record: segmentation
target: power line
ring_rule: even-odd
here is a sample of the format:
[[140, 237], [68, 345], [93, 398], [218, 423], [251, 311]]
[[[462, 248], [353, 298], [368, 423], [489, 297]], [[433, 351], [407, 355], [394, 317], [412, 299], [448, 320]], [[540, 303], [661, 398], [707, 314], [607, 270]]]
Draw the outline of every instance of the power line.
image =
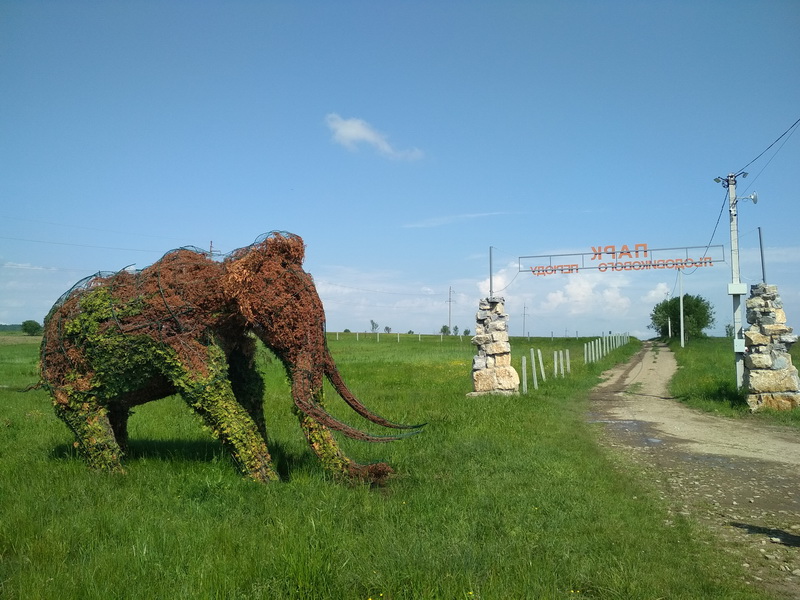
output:
[[775, 152], [769, 159], [765, 164], [754, 177], [750, 179], [748, 185], [742, 193], [745, 193], [752, 187], [755, 182], [769, 165], [788, 141], [796, 130], [796, 128], [792, 133], [788, 135], [781, 145], [777, 148]]
[[[736, 176], [742, 175], [747, 168], [760, 158], [782, 139], [786, 137], [783, 143], [759, 172], [751, 181], [751, 187], [755, 180], [766, 168], [785, 144], [794, 132], [794, 130], [800, 122], [800, 117], [794, 123], [777, 138], [764, 150], [753, 159], [740, 169]], [[715, 226], [708, 244], [707, 243], [706, 252], [713, 241], [715, 235], [725, 207], [728, 202], [728, 193], [726, 189], [723, 201]], [[696, 266], [692, 271], [686, 272], [687, 275], [693, 274], [697, 270]]]
[[0, 265], [0, 268], [11, 269], [19, 269], [46, 272], [66, 272], [89, 273], [93, 273], [97, 271], [96, 267], [92, 269], [84, 268], [73, 268], [53, 267], [29, 265], [17, 264], [7, 264], [9, 263]]
[[496, 292], [501, 292], [507, 289], [516, 279], [521, 271], [518, 270], [510, 282], [504, 287], [499, 290], [493, 290]]
[[38, 224], [55, 226], [61, 229], [67, 228], [72, 229], [77, 229], [100, 232], [108, 234], [125, 235], [157, 239], [176, 240], [176, 238], [169, 236], [165, 236], [143, 233], [137, 230], [131, 231], [123, 231], [97, 227], [91, 227], [61, 222], [55, 222], [32, 219], [2, 214], [0, 216], [4, 220], [12, 220]]
[[763, 151], [757, 156], [743, 167], [739, 171], [736, 175], [741, 175], [747, 167], [748, 167], [762, 156], [771, 148], [781, 139], [785, 136], [800, 123], [800, 118], [798, 118], [789, 128], [774, 141]]
[[388, 291], [374, 290], [339, 284], [317, 279], [316, 282], [326, 285], [370, 293], [375, 293], [393, 295], [398, 295], [422, 297], [426, 297], [443, 296], [443, 293], [427, 293], [393, 292]]
[[[518, 269], [516, 273], [510, 282], [504, 287], [498, 290], [493, 290], [493, 292], [501, 292], [507, 289], [511, 286], [519, 275], [520, 271]], [[519, 256], [519, 254], [514, 255], [502, 249], [500, 249], [494, 246], [492, 248], [510, 256], [514, 256], [515, 258]]]
[[[704, 255], [707, 253], [708, 249], [712, 243], [714, 238], [723, 213], [728, 200], [727, 189], [724, 195], [723, 202], [721, 206], [719, 214], [710, 238], [705, 250]], [[694, 267], [693, 270], [686, 273], [688, 275], [690, 275], [697, 271], [698, 267]], [[677, 283], [677, 277], [676, 280]]]
[[163, 254], [163, 251], [159, 251], [139, 249], [99, 246], [82, 244], [61, 242], [57, 242], [45, 240], [39, 240], [19, 238], [0, 236], [0, 239], [15, 241], [56, 245], [77, 247], [98, 249], [126, 251], [133, 252], [139, 252]]

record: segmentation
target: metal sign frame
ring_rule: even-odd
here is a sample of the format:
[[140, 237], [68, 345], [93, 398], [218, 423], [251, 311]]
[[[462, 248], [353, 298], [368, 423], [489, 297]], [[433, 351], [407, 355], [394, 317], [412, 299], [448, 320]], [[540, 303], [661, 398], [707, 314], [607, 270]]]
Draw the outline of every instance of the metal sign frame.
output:
[[[709, 267], [718, 262], [725, 263], [724, 245], [665, 248], [650, 249], [647, 244], [635, 244], [633, 251], [625, 244], [619, 249], [615, 246], [604, 246], [592, 247], [592, 252], [526, 256], [519, 257], [519, 272], [529, 271], [538, 276], [561, 274], [574, 274], [580, 271], [595, 270], [599, 272], [620, 272]], [[532, 259], [539, 259], [537, 264], [531, 265]], [[690, 251], [696, 256], [700, 258], [691, 258]], [[586, 261], [602, 261], [595, 264]], [[529, 266], [523, 266], [523, 261], [527, 262]], [[610, 259], [603, 259], [607, 255]]]

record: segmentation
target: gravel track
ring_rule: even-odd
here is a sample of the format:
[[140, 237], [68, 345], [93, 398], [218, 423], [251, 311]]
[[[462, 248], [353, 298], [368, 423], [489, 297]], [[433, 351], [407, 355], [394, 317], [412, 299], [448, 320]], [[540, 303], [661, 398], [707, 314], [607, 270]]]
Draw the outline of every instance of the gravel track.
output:
[[641, 351], [628, 363], [604, 373], [604, 381], [592, 391], [589, 421], [602, 424], [600, 442], [640, 468], [674, 512], [693, 519], [708, 530], [708, 542], [724, 548], [742, 566], [746, 581], [765, 590], [776, 598], [800, 599], [800, 498], [797, 493], [800, 480], [800, 432], [793, 429], [712, 415], [692, 410], [668, 395], [668, 383], [678, 368], [674, 356], [665, 345], [655, 342], [645, 342]]

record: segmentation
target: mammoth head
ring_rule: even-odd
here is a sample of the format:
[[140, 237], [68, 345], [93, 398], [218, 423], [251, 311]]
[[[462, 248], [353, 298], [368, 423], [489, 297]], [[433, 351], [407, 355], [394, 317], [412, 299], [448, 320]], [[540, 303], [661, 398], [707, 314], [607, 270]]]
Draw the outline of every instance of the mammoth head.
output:
[[334, 419], [320, 405], [323, 378], [327, 378], [341, 397], [357, 412], [369, 420], [386, 427], [404, 429], [418, 429], [419, 425], [407, 426], [394, 423], [374, 414], [360, 403], [344, 384], [327, 347], [324, 309], [311, 276], [303, 270], [304, 244], [300, 237], [289, 233], [273, 232], [251, 246], [235, 251], [226, 259], [223, 289], [227, 298], [236, 304], [238, 312], [246, 319], [248, 325], [282, 362], [291, 380], [294, 402], [300, 410], [332, 428], [356, 438], [374, 441], [386, 441], [398, 438], [389, 436], [379, 437], [363, 433]]
[[302, 267], [305, 250], [302, 238], [293, 234], [281, 232], [272, 232], [252, 245], [235, 251], [225, 260], [225, 278], [223, 284], [226, 296], [235, 301], [239, 312], [265, 343], [283, 359], [288, 359], [292, 349], [309, 348], [324, 342], [324, 310], [311, 277]]

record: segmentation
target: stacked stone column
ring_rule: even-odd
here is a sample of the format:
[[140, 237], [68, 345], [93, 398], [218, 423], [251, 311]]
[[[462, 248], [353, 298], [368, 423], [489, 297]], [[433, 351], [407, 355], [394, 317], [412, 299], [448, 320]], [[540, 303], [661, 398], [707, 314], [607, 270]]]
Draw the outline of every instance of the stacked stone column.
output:
[[792, 334], [792, 328], [786, 325], [786, 317], [781, 299], [776, 286], [763, 283], [751, 286], [751, 294], [746, 303], [747, 321], [751, 325], [744, 333], [747, 351], [744, 361], [744, 385], [749, 391], [747, 401], [752, 411], [767, 407], [780, 410], [788, 410], [800, 406], [800, 380], [797, 368], [793, 366], [789, 349], [797, 340], [797, 335]]
[[488, 394], [518, 394], [520, 380], [518, 374], [511, 364], [511, 349], [508, 333], [508, 315], [504, 313], [504, 299], [500, 297], [492, 297], [479, 300], [479, 309], [476, 315], [476, 334], [471, 340], [478, 348], [478, 354], [474, 356], [472, 369], [473, 391], [469, 396]]

